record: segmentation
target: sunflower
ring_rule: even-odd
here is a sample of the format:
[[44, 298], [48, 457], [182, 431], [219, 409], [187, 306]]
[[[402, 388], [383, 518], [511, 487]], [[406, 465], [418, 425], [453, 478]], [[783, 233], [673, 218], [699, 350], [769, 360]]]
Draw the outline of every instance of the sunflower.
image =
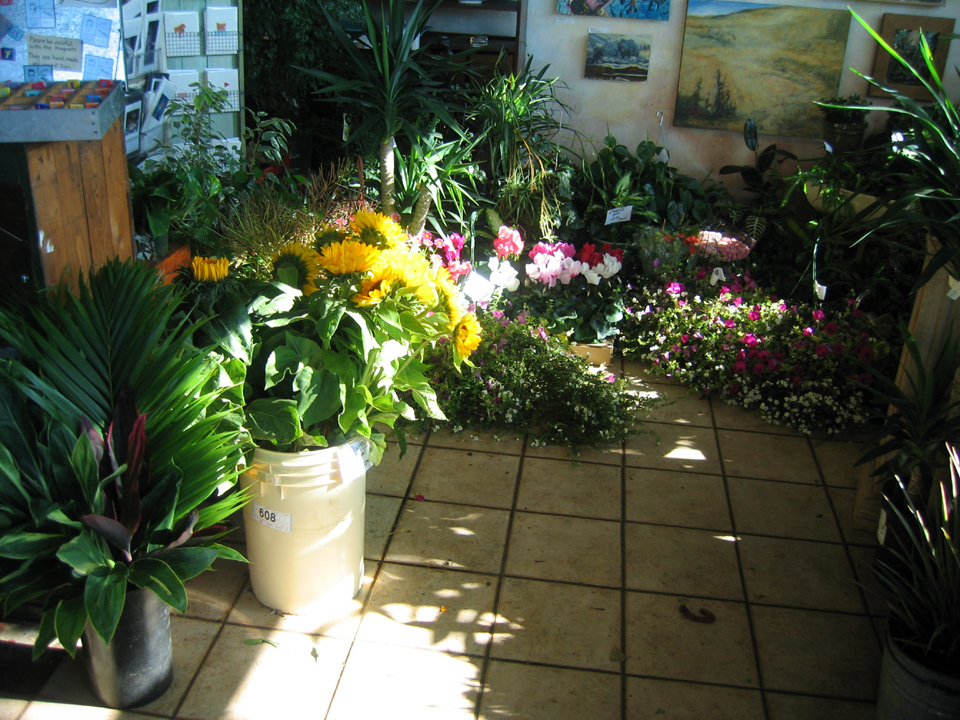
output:
[[454, 329], [454, 341], [457, 354], [462, 358], [466, 358], [468, 356], [478, 348], [481, 341], [481, 325], [473, 314], [467, 313], [461, 319]]
[[322, 247], [319, 257], [319, 265], [332, 274], [339, 274], [365, 272], [373, 267], [381, 253], [376, 247], [360, 242], [352, 240], [345, 240]]
[[291, 286], [299, 288], [306, 295], [313, 294], [317, 289], [313, 282], [317, 275], [316, 256], [314, 252], [303, 245], [296, 243], [288, 243], [272, 257], [273, 273], [274, 278]]
[[362, 242], [382, 248], [390, 248], [402, 245], [407, 241], [407, 235], [394, 220], [384, 214], [365, 211], [360, 211], [355, 214], [350, 226]]
[[430, 262], [423, 256], [404, 247], [390, 249], [382, 252], [373, 272], [386, 277], [395, 278], [402, 287], [413, 288], [419, 300], [427, 308], [435, 308], [439, 302], [438, 293], [435, 281], [435, 272]]
[[198, 256], [194, 256], [191, 261], [191, 268], [194, 279], [201, 282], [218, 282], [226, 278], [229, 272], [229, 260], [226, 258], [211, 258]]
[[438, 292], [440, 308], [446, 312], [449, 321], [448, 326], [452, 331], [463, 317], [464, 313], [459, 301], [459, 292], [446, 268], [442, 267], [436, 268], [434, 280]]

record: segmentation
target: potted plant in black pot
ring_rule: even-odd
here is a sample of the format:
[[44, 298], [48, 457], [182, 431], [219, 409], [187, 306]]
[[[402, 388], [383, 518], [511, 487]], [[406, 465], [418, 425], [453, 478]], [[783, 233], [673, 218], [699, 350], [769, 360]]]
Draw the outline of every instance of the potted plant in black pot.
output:
[[89, 275], [89, 283], [81, 282], [79, 296], [62, 294], [18, 310], [0, 309], [0, 339], [10, 351], [0, 366], [0, 596], [7, 614], [26, 602], [40, 603], [41, 621], [35, 657], [56, 638], [72, 656], [82, 638], [95, 690], [107, 705], [127, 708], [150, 702], [166, 690], [172, 677], [168, 606], [183, 610], [187, 604], [183, 582], [208, 568], [217, 557], [243, 560], [236, 551], [219, 544], [216, 526], [244, 502], [244, 496], [230, 493], [216, 500], [218, 485], [235, 483], [242, 451], [221, 367], [192, 343], [194, 327], [170, 322], [179, 298], [171, 287], [158, 288], [155, 272], [143, 263], [113, 261]]

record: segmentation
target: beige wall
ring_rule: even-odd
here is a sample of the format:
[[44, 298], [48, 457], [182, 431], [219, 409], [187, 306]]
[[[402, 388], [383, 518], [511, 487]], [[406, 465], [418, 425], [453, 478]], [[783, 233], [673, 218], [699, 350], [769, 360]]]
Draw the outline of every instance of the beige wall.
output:
[[[573, 109], [572, 123], [593, 146], [601, 144], [608, 131], [631, 150], [647, 136], [670, 151], [670, 162], [686, 174], [700, 180], [727, 164], [752, 164], [753, 158], [738, 132], [712, 131], [673, 127], [672, 122], [681, 53], [686, 0], [672, 0], [670, 21], [664, 22], [595, 17], [564, 16], [556, 14], [556, 0], [525, 0], [527, 52], [533, 55], [535, 68], [550, 64], [549, 75], [561, 78], [569, 86], [562, 96]], [[629, 83], [583, 79], [587, 35], [589, 31], [653, 35], [648, 81]], [[960, 0], [947, 0], [944, 8], [902, 3], [852, 2], [848, 5], [878, 30], [884, 13], [957, 17], [960, 12]], [[876, 45], [864, 29], [852, 19], [844, 67], [854, 67], [867, 74], [872, 70]], [[761, 148], [772, 141], [802, 157], [819, 156], [821, 145], [816, 141], [789, 137], [761, 136]], [[955, 98], [960, 94], [960, 80], [953, 68], [960, 64], [960, 40], [952, 42], [945, 75], [949, 94]], [[867, 82], [846, 70], [841, 79], [840, 94], [856, 92], [866, 95]], [[848, 3], [836, 0], [796, 0], [784, 3], [768, 0], [772, 3], [845, 10]], [[883, 123], [882, 113], [873, 113], [872, 122], [877, 127]], [[663, 126], [658, 125], [657, 111], [663, 112]], [[871, 98], [876, 106], [886, 102], [880, 99]], [[588, 148], [588, 158], [593, 156], [592, 148]]]

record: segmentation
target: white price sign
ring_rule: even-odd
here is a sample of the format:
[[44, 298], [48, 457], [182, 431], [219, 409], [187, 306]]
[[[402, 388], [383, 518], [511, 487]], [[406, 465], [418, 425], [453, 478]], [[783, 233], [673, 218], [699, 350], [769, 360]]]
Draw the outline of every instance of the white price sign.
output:
[[262, 507], [256, 502], [252, 502], [252, 519], [268, 527], [285, 532], [292, 532], [292, 514], [284, 513]]
[[632, 216], [633, 205], [609, 209], [607, 213], [606, 218], [605, 225], [629, 221]]

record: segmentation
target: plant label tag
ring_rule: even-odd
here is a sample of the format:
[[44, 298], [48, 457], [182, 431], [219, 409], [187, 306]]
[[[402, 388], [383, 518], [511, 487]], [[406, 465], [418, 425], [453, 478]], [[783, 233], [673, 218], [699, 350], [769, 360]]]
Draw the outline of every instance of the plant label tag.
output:
[[350, 482], [360, 477], [365, 471], [364, 463], [358, 451], [351, 445], [338, 446], [337, 452], [340, 476], [343, 482]]
[[725, 281], [726, 279], [725, 274], [722, 268], [717, 267], [713, 269], [711, 276], [710, 282], [711, 286], [715, 286], [718, 281]]
[[880, 514], [877, 532], [877, 539], [879, 544], [883, 545], [886, 536], [887, 528], [887, 518], [885, 509], [881, 509]]
[[960, 282], [951, 276], [949, 276], [949, 281], [950, 289], [947, 293], [948, 299], [953, 300], [957, 300], [960, 296]]
[[605, 224], [606, 225], [629, 221], [632, 216], [633, 205], [609, 209], [607, 213]]
[[292, 514], [284, 513], [263, 507], [255, 501], [251, 503], [252, 511], [252, 519], [268, 527], [279, 530], [283, 532], [292, 532]]
[[827, 292], [827, 286], [822, 285], [815, 281], [814, 282], [814, 286], [815, 292], [817, 296], [820, 300], [824, 300], [826, 296]]

